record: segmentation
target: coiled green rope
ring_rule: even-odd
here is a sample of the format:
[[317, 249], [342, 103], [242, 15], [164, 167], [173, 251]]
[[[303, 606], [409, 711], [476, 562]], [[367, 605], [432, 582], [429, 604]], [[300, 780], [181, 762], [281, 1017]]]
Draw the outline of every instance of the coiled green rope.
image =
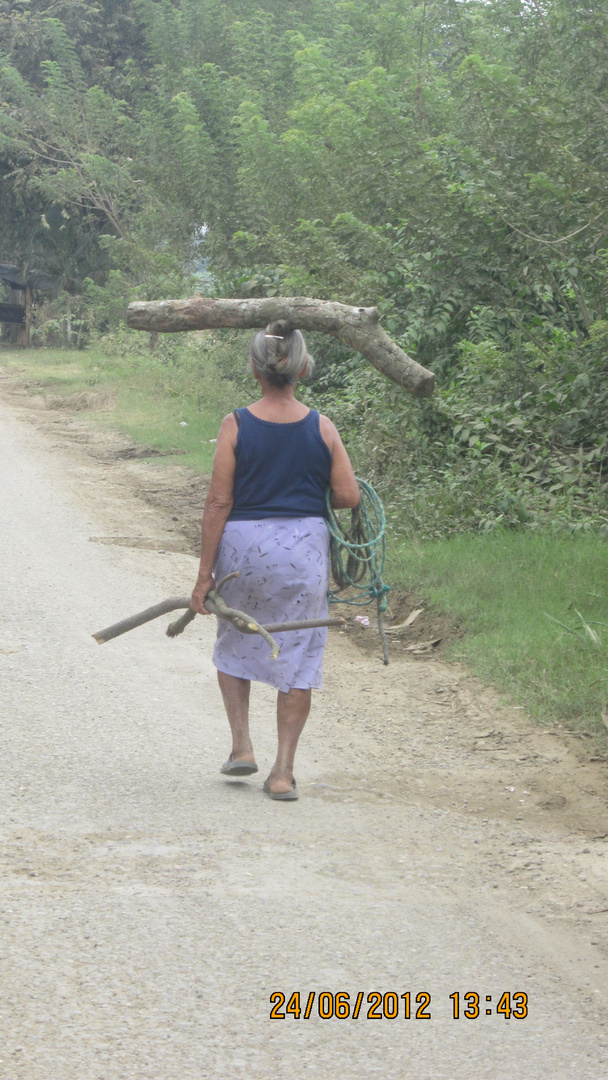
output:
[[[329, 603], [343, 603], [360, 606], [377, 601], [378, 627], [382, 642], [384, 663], [388, 664], [388, 644], [384, 630], [382, 615], [387, 609], [386, 595], [391, 588], [382, 581], [385, 564], [386, 548], [386, 520], [383, 505], [378, 495], [368, 483], [357, 477], [361, 496], [361, 503], [353, 512], [349, 529], [343, 527], [330, 503], [330, 489], [326, 493], [327, 522], [330, 534], [330, 554], [332, 573], [336, 588], [328, 593]], [[354, 594], [345, 599], [337, 594], [348, 588], [354, 590]]]

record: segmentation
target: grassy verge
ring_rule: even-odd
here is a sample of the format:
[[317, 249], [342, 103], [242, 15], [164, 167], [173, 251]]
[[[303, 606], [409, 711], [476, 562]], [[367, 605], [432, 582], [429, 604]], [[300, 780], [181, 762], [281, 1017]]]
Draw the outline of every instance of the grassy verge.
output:
[[[28, 382], [31, 392], [68, 399], [76, 395], [91, 394], [93, 407], [85, 413], [90, 422], [121, 430], [137, 441], [157, 449], [182, 451], [180, 461], [202, 474], [210, 472], [214, 450], [214, 442], [221, 417], [233, 407], [234, 385], [221, 378], [213, 361], [203, 349], [182, 350], [178, 364], [166, 355], [152, 355], [143, 350], [136, 353], [109, 355], [98, 348], [80, 352], [61, 350], [0, 350], [0, 363], [10, 376]], [[94, 398], [97, 394], [104, 407], [95, 409]]]
[[562, 721], [572, 728], [607, 735], [601, 714], [608, 700], [608, 543], [593, 535], [566, 536], [559, 534], [518, 531], [476, 535], [464, 534], [445, 540], [417, 545], [405, 544], [392, 548], [386, 579], [396, 586], [400, 584], [418, 592], [439, 608], [462, 619], [467, 635], [451, 648], [451, 658], [464, 660], [482, 679], [495, 685], [543, 721]]

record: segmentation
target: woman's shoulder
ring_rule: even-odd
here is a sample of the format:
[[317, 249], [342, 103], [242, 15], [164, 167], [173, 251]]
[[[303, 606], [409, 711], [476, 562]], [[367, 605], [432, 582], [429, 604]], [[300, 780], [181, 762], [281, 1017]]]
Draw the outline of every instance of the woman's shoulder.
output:
[[332, 435], [332, 437], [338, 434], [337, 430], [334, 424], [329, 417], [319, 412], [319, 425], [322, 432], [326, 432]]
[[323, 414], [319, 413], [319, 430], [322, 437], [328, 447], [332, 452], [337, 439], [339, 442], [339, 435], [335, 426], [329, 418]]
[[239, 427], [239, 423], [235, 415], [236, 410], [228, 414], [222, 419], [218, 432], [216, 443], [224, 444], [227, 440], [234, 448], [238, 434]]

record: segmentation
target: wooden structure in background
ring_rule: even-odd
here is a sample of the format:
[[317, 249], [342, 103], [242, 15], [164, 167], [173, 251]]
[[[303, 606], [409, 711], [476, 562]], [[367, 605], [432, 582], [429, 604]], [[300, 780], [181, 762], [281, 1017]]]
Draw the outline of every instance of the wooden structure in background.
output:
[[8, 323], [20, 325], [25, 324], [26, 310], [25, 304], [5, 303], [0, 303], [0, 323]]
[[0, 324], [16, 324], [18, 328], [16, 345], [28, 348], [30, 344], [30, 327], [31, 295], [32, 291], [29, 286], [22, 290], [12, 290], [12, 293], [18, 296], [24, 296], [25, 303], [15, 303], [15, 302], [0, 304]]
[[0, 304], [0, 326], [17, 326], [16, 345], [28, 348], [30, 341], [31, 310], [33, 291], [43, 292], [49, 283], [41, 271], [28, 270], [24, 276], [17, 265], [0, 261], [0, 280], [10, 288], [10, 296], [7, 302]]

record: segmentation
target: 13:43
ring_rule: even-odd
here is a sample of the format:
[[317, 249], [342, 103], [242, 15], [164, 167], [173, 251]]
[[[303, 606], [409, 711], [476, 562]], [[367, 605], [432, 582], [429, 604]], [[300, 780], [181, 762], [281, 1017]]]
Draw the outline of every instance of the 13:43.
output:
[[[504, 991], [496, 1005], [492, 1007], [492, 995], [485, 995], [485, 1015], [492, 1015], [495, 1011], [497, 1015], [501, 1015], [506, 1019], [525, 1019], [528, 1014], [528, 995], [523, 992], [514, 992]], [[453, 1007], [453, 1019], [458, 1019], [462, 1016], [471, 1020], [477, 1018], [484, 1013], [483, 1005], [480, 1005], [480, 996], [477, 992], [469, 991], [462, 995], [457, 991], [450, 995]], [[461, 996], [466, 1006], [461, 1012]]]

